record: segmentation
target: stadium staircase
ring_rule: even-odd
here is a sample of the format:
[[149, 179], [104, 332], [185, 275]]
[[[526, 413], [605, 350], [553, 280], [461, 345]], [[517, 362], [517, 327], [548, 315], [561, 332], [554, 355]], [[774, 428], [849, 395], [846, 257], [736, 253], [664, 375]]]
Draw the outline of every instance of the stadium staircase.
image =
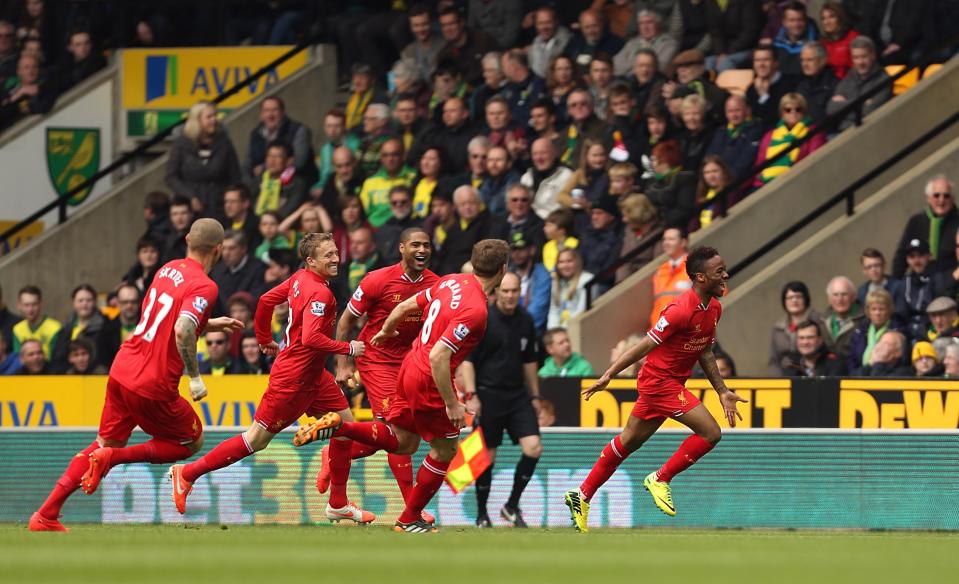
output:
[[[78, 283], [89, 283], [99, 290], [110, 290], [136, 259], [135, 243], [145, 230], [142, 208], [145, 195], [154, 190], [167, 190], [164, 179], [167, 156], [163, 155], [115, 183], [109, 190], [71, 214], [69, 220], [45, 231], [25, 245], [0, 258], [0, 270], [4, 290], [17, 290], [24, 285], [35, 284], [43, 290], [48, 307], [61, 307], [63, 313], [51, 312], [54, 318], [68, 318], [70, 292]], [[271, 93], [282, 97], [291, 116], [313, 128], [321, 128], [324, 113], [336, 104], [336, 49], [330, 45], [303, 46], [301, 50], [313, 51], [307, 66], [279, 84]], [[224, 122], [241, 161], [245, 157], [249, 133], [259, 122], [259, 100], [253, 100], [226, 117]], [[124, 159], [119, 159], [101, 172], [108, 174], [124, 166]], [[55, 200], [47, 210], [36, 219], [57, 209]]]
[[[724, 314], [718, 337], [724, 349], [735, 358], [739, 375], [765, 375], [771, 324], [781, 315], [780, 288], [787, 280], [804, 280], [813, 292], [813, 307], [825, 307], [824, 285], [832, 275], [843, 274], [859, 280], [859, 252], [868, 245], [881, 249], [890, 259], [907, 217], [922, 208], [924, 180], [938, 171], [956, 176], [959, 129], [955, 97], [959, 91], [959, 59], [954, 58], [935, 74], [928, 77], [863, 120], [862, 125], [840, 134], [777, 180], [732, 208], [726, 217], [691, 235], [690, 246], [709, 245], [719, 248], [733, 275], [728, 296], [723, 300]], [[609, 361], [609, 349], [620, 339], [647, 329], [651, 305], [652, 275], [666, 257], [661, 255], [596, 300], [589, 310], [573, 319], [569, 328], [575, 348], [600, 369]]]

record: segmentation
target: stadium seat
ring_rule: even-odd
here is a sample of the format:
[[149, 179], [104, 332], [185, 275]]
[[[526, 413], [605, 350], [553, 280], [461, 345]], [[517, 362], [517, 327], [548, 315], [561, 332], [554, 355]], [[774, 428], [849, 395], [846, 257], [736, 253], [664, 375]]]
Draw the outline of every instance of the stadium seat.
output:
[[733, 94], [740, 95], [745, 95], [748, 88], [752, 83], [754, 78], [754, 72], [750, 69], [736, 69], [734, 70], [727, 70], [720, 73], [716, 80], [717, 86]]
[[[893, 95], [900, 95], [912, 87], [918, 82], [920, 77], [918, 68], [914, 68], [894, 82]], [[891, 77], [900, 73], [904, 67], [903, 65], [889, 65], [885, 67], [885, 72]]]
[[927, 66], [923, 73], [923, 78], [929, 77], [937, 72], [944, 66], [940, 63], [935, 63]]

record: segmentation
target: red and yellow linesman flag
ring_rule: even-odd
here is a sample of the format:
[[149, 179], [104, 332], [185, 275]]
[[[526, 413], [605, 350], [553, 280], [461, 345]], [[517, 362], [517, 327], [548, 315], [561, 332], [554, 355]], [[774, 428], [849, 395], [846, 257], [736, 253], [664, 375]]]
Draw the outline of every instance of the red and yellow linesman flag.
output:
[[449, 467], [445, 480], [454, 493], [459, 493], [473, 482], [490, 467], [491, 463], [488, 455], [482, 430], [477, 428], [472, 431], [468, 437], [459, 443], [457, 452]]

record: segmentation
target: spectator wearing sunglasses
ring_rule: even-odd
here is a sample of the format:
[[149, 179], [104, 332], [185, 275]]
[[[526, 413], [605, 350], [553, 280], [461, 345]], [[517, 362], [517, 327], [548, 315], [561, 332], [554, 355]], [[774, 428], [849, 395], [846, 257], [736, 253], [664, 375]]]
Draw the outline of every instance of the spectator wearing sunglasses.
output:
[[199, 364], [200, 373], [205, 375], [220, 376], [227, 374], [232, 374], [241, 373], [240, 367], [240, 363], [231, 358], [230, 354], [229, 339], [227, 333], [218, 331], [219, 332], [208, 332], [205, 336], [205, 340], [208, 352], [208, 358]]
[[795, 164], [825, 144], [825, 136], [821, 133], [814, 136], [797, 148], [789, 150], [794, 144], [807, 136], [811, 130], [812, 122], [807, 115], [807, 101], [800, 93], [791, 92], [781, 97], [779, 107], [780, 119], [776, 125], [764, 135], [758, 150], [756, 162], [757, 166], [770, 161], [774, 161], [758, 174], [754, 183], [755, 188], [761, 187], [786, 172]]
[[909, 218], [898, 244], [892, 266], [893, 276], [899, 278], [905, 276], [907, 265], [906, 258], [910, 248], [910, 241], [918, 240], [927, 244], [935, 264], [939, 270], [955, 271], [957, 263], [956, 233], [959, 228], [959, 213], [956, 209], [953, 197], [953, 183], [944, 175], [936, 175], [927, 181], [924, 192], [925, 200], [924, 209]]

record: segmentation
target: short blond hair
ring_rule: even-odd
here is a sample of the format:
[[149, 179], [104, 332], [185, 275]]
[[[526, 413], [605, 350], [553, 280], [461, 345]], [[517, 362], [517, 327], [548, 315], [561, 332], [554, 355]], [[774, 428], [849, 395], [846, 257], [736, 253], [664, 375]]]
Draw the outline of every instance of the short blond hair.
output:
[[323, 232], [319, 233], [309, 233], [304, 235], [298, 246], [298, 252], [301, 259], [305, 261], [308, 257], [313, 257], [319, 247], [325, 242], [333, 242], [333, 237], [331, 233]]

